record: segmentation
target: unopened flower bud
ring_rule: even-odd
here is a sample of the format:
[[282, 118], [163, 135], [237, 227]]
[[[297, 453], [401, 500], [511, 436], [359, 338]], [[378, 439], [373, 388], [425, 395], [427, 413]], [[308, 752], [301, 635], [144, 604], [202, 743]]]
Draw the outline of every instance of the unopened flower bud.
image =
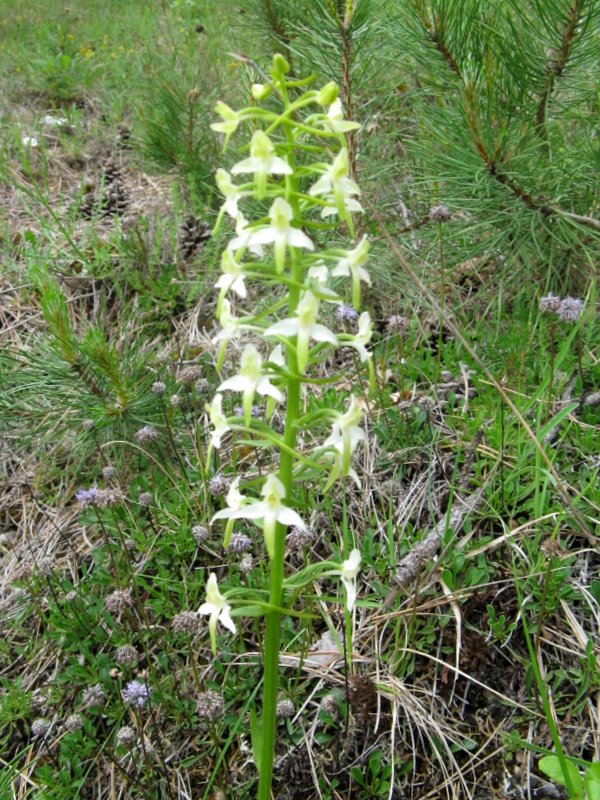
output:
[[317, 102], [324, 107], [330, 106], [338, 98], [339, 92], [339, 88], [335, 82], [330, 82], [321, 89], [317, 96]]
[[281, 77], [286, 74], [290, 71], [290, 65], [283, 55], [278, 53], [274, 55], [272, 63], [271, 71], [271, 75], [276, 79]]
[[258, 101], [265, 99], [269, 96], [272, 90], [270, 86], [262, 84], [256, 83], [251, 86], [251, 93], [253, 98]]

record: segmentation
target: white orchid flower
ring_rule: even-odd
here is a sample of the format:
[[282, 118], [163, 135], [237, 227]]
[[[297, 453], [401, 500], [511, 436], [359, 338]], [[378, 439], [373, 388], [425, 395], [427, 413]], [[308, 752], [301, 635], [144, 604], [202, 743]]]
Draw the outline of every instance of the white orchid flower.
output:
[[358, 322], [358, 333], [343, 342], [346, 345], [355, 348], [359, 354], [361, 362], [365, 362], [371, 357], [371, 353], [367, 351], [365, 346], [370, 342], [373, 332], [373, 325], [369, 313], [365, 311], [360, 316]]
[[[326, 204], [321, 211], [321, 217], [325, 218], [339, 213], [339, 209], [336, 203], [336, 198], [333, 196], [324, 197]], [[344, 203], [346, 211], [350, 213], [362, 213], [364, 209], [358, 201], [351, 197], [346, 197]]]
[[291, 175], [293, 171], [289, 164], [281, 158], [275, 155], [275, 148], [268, 136], [262, 130], [256, 130], [252, 137], [250, 147], [250, 157], [239, 162], [232, 167], [232, 174], [249, 173], [254, 173], [258, 199], [262, 199], [266, 193], [267, 176], [272, 174], [281, 175]]
[[363, 413], [357, 401], [356, 397], [352, 396], [347, 411], [343, 414], [338, 414], [337, 419], [334, 423], [331, 435], [324, 441], [324, 447], [334, 448], [340, 455], [336, 467], [344, 476], [349, 475], [358, 481], [356, 474], [350, 467], [351, 456], [359, 443], [366, 440], [365, 432], [358, 424], [362, 419]]
[[261, 245], [251, 243], [251, 239], [256, 229], [250, 228], [248, 222], [242, 214], [238, 213], [236, 220], [236, 237], [228, 244], [228, 249], [235, 251], [248, 248], [250, 252], [259, 257], [263, 257], [264, 251]]
[[250, 425], [253, 401], [256, 393], [271, 397], [279, 402], [283, 401], [283, 394], [270, 382], [269, 376], [262, 373], [262, 357], [254, 345], [248, 344], [241, 355], [240, 372], [236, 375], [226, 380], [218, 387], [218, 391], [229, 390], [242, 393], [242, 401], [245, 424]]
[[225, 201], [221, 207], [221, 211], [226, 213], [236, 220], [238, 216], [238, 202], [244, 195], [237, 186], [233, 184], [230, 174], [226, 170], [219, 168], [216, 173], [215, 177], [215, 181], [220, 192], [225, 197]]
[[[310, 189], [309, 194], [313, 196], [324, 196], [329, 199], [332, 195], [338, 214], [343, 218], [348, 219], [350, 210], [348, 201], [353, 200], [353, 209], [363, 210], [353, 197], [361, 193], [359, 188], [355, 181], [348, 177], [349, 171], [348, 151], [344, 146], [332, 163]], [[323, 216], [328, 216], [331, 212], [327, 210], [332, 207], [326, 205]]]
[[282, 501], [285, 497], [285, 489], [282, 483], [274, 474], [270, 474], [266, 479], [261, 492], [264, 501], [255, 501], [236, 509], [226, 509], [217, 513], [212, 519], [247, 519], [255, 521], [262, 520], [266, 546], [269, 556], [273, 558], [275, 546], [275, 532], [277, 523], [287, 526], [296, 526], [306, 531], [306, 527], [302, 519], [296, 511], [283, 505]]
[[[227, 506], [226, 512], [235, 512], [241, 509], [248, 502], [248, 498], [239, 491], [240, 478], [238, 476], [231, 484], [225, 499]], [[223, 546], [226, 548], [229, 544], [233, 531], [235, 519], [230, 516], [227, 523], [223, 541]], [[222, 518], [224, 512], [218, 512], [213, 519]]]
[[198, 614], [210, 616], [208, 624], [210, 634], [212, 653], [216, 654], [216, 628], [218, 621], [235, 635], [236, 633], [236, 627], [230, 615], [230, 606], [220, 592], [218, 587], [216, 575], [212, 572], [209, 576], [206, 587], [206, 601], [202, 604], [198, 610]]
[[251, 233], [248, 241], [249, 245], [260, 245], [273, 243], [276, 269], [279, 274], [283, 271], [285, 262], [285, 252], [287, 246], [314, 250], [314, 245], [310, 238], [299, 229], [291, 226], [290, 222], [293, 218], [293, 212], [291, 206], [282, 198], [278, 196], [269, 210], [270, 226], [257, 228]]
[[[230, 289], [236, 293], [240, 298], [245, 299], [247, 295], [243, 265], [238, 262], [231, 250], [227, 249], [221, 254], [221, 268], [222, 274], [215, 285], [215, 288], [221, 289], [221, 295], [224, 296]], [[222, 304], [221, 301], [218, 305], [218, 312]]]
[[354, 122], [344, 119], [343, 109], [341, 99], [337, 98], [328, 108], [327, 115], [323, 122], [325, 129], [335, 133], [345, 133], [359, 129], [361, 127], [359, 123]]
[[264, 332], [264, 336], [296, 336], [297, 363], [299, 372], [304, 372], [308, 361], [309, 342], [310, 338], [319, 342], [328, 342], [336, 346], [337, 342], [337, 336], [324, 325], [317, 323], [319, 307], [319, 301], [311, 291], [306, 291], [299, 302], [296, 311], [296, 317], [282, 320], [267, 328]]
[[366, 234], [354, 249], [346, 251], [346, 255], [338, 260], [337, 265], [332, 272], [334, 277], [350, 275], [352, 279], [353, 301], [354, 308], [358, 308], [360, 301], [360, 281], [363, 281], [370, 285], [371, 281], [370, 277], [367, 271], [363, 266], [368, 257], [369, 249], [369, 244]]
[[357, 593], [356, 582], [361, 562], [361, 552], [357, 549], [353, 549], [350, 554], [349, 558], [342, 563], [340, 570], [340, 576], [343, 584], [346, 590], [347, 595], [346, 606], [350, 613], [353, 609], [356, 601]]
[[278, 344], [271, 352], [268, 357], [267, 361], [272, 364], [279, 367], [286, 367], [286, 362], [285, 358], [281, 344]]
[[257, 330], [256, 326], [244, 322], [242, 318], [236, 317], [231, 310], [231, 303], [224, 298], [221, 303], [221, 307], [219, 315], [219, 321], [222, 328], [212, 340], [214, 343], [223, 342], [241, 337], [242, 331]]
[[219, 449], [221, 445], [221, 439], [224, 434], [230, 430], [227, 420], [222, 411], [222, 395], [218, 392], [213, 399], [211, 404], [206, 406], [210, 422], [214, 429], [211, 433], [211, 446]]
[[228, 105], [219, 100], [215, 107], [215, 111], [220, 117], [224, 121], [210, 124], [211, 129], [217, 132], [225, 134], [224, 149], [226, 149], [231, 136], [237, 129], [243, 118], [242, 114], [231, 109]]

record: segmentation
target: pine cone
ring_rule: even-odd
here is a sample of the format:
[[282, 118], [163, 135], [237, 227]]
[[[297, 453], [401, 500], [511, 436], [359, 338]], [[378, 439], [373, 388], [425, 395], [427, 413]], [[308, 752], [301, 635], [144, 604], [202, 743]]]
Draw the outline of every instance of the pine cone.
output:
[[179, 246], [182, 259], [187, 260], [194, 256], [195, 254], [211, 236], [210, 228], [206, 223], [201, 221], [194, 214], [189, 214], [184, 220], [180, 228], [179, 237]]
[[129, 204], [129, 196], [123, 184], [119, 181], [115, 181], [111, 184], [104, 187], [104, 195], [101, 206], [103, 216], [115, 215], [120, 216], [126, 212]]

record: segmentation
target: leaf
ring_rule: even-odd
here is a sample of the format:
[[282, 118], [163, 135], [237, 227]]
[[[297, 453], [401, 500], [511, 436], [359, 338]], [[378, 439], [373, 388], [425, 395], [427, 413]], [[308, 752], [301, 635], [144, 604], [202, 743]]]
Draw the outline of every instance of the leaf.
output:
[[585, 774], [584, 781], [586, 793], [586, 800], [600, 800], [600, 762], [594, 762], [588, 766]]
[[[538, 763], [538, 767], [552, 780], [561, 785], [567, 786], [567, 781], [564, 774], [560, 759], [555, 755], [542, 757]], [[565, 758], [565, 764], [570, 782], [575, 794], [575, 798], [583, 798], [583, 782], [580, 774], [576, 766], [569, 760]]]
[[259, 774], [261, 773], [261, 763], [262, 741], [263, 740], [262, 729], [257, 715], [253, 708], [250, 712], [251, 735], [253, 758]]

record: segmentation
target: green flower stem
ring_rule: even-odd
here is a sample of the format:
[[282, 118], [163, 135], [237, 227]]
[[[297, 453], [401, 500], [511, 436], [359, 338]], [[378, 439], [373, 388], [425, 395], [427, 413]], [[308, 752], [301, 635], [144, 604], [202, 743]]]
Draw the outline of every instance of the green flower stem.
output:
[[[264, 660], [264, 677], [262, 723], [262, 735], [258, 793], [258, 800], [270, 800], [275, 743], [277, 694], [279, 678], [279, 659], [281, 615], [283, 592], [285, 536], [286, 528], [278, 523], [276, 530], [273, 556], [270, 563], [270, 590], [269, 601], [273, 609], [266, 615], [266, 630]], [[288, 376], [286, 417], [284, 437], [284, 446], [280, 451], [280, 462], [279, 477], [284, 487], [288, 501], [292, 496], [294, 457], [297, 431], [296, 421], [299, 416], [301, 382], [296, 376], [298, 372], [296, 349], [289, 344], [287, 350]], [[301, 270], [300, 255], [292, 249], [291, 257], [293, 285], [289, 289], [289, 315], [293, 314], [300, 298]], [[300, 221], [298, 203], [294, 196], [296, 192], [295, 179], [294, 174], [286, 177], [286, 190], [296, 221]], [[290, 148], [289, 162], [294, 171], [293, 155], [294, 137], [288, 120], [283, 123]], [[281, 90], [286, 109], [289, 105], [285, 84], [282, 80]]]

